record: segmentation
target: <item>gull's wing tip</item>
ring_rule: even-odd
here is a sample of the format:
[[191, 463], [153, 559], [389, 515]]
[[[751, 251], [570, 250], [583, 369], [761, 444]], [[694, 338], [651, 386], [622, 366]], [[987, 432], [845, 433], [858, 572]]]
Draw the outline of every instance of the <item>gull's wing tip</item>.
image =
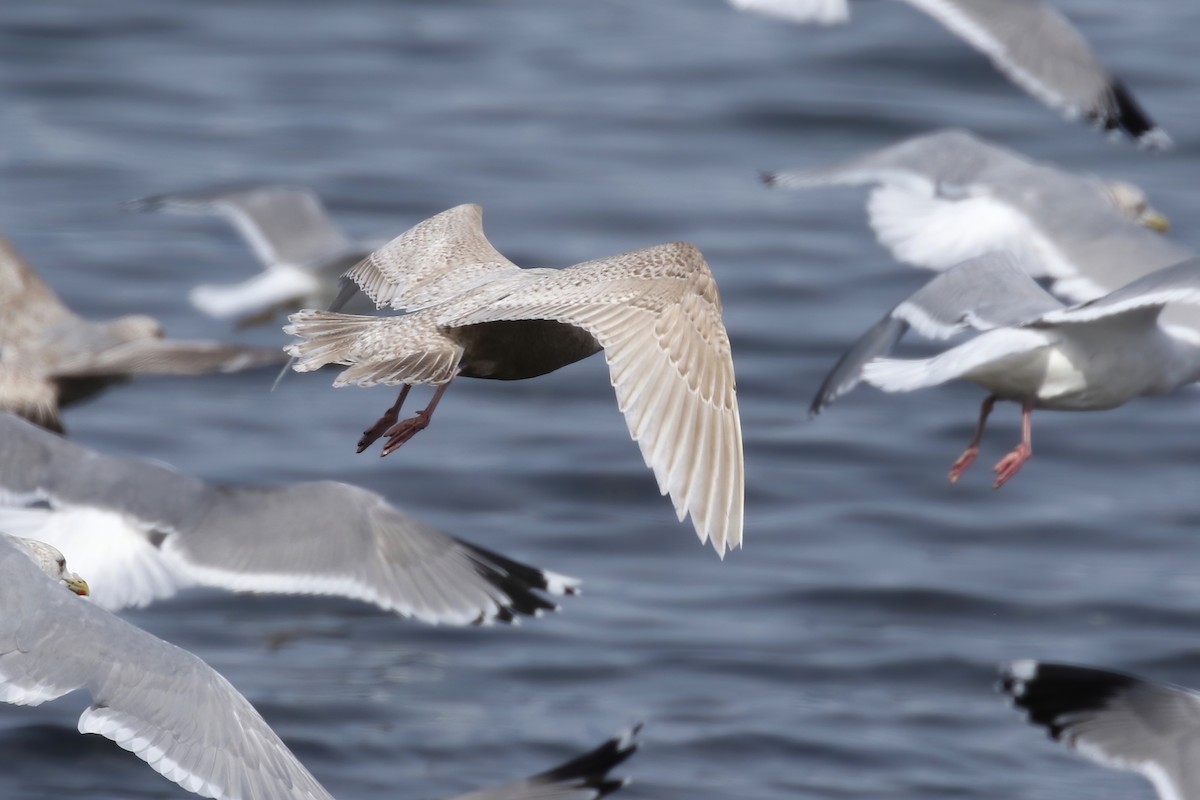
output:
[[1170, 136], [1159, 127], [1155, 127], [1137, 137], [1137, 142], [1140, 148], [1154, 152], [1165, 152], [1174, 149], [1174, 142]]
[[596, 791], [599, 799], [629, 784], [629, 778], [611, 778], [609, 773], [632, 756], [641, 747], [637, 737], [644, 726], [639, 722], [615, 735], [594, 749], [536, 776], [537, 781], [545, 783], [563, 783]]

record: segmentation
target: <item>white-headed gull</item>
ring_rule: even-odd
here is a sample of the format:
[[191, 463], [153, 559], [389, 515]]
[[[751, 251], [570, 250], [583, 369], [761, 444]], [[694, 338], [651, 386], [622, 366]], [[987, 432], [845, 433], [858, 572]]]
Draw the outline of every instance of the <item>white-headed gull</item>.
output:
[[[67, 590], [58, 561], [42, 559], [24, 540], [0, 534], [0, 689], [0, 702], [36, 706], [80, 689], [89, 692], [92, 702], [79, 719], [78, 730], [109, 738], [188, 791], [219, 800], [333, 800], [331, 796], [291, 752], [241, 693], [198, 657], [137, 628]], [[590, 800], [603, 797], [624, 784], [607, 774], [636, 750], [635, 728], [556, 768], [522, 780], [458, 796], [453, 800]]]

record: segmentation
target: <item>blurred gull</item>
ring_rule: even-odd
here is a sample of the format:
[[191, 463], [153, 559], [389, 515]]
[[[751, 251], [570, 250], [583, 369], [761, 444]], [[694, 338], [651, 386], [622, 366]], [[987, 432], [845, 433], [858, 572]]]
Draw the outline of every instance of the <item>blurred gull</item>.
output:
[[212, 372], [229, 372], [283, 362], [283, 353], [273, 349], [205, 341], [165, 340], [160, 324], [149, 316], [131, 315], [104, 322], [87, 321], [71, 312], [4, 238], [0, 236], [0, 411], [13, 411], [51, 429], [62, 430], [58, 408], [85, 399], [111, 383], [134, 374], [198, 374]]
[[[741, 545], [744, 486], [742, 444], [732, 358], [716, 283], [700, 251], [686, 243], [664, 244], [561, 269], [521, 269], [497, 252], [483, 235], [481, 207], [463, 204], [430, 218], [393, 240], [346, 274], [379, 306], [411, 312], [401, 317], [378, 318], [305, 310], [291, 316], [286, 332], [303, 340], [287, 349], [301, 372], [332, 363], [348, 365], [333, 385], [404, 384], [396, 402], [359, 442], [359, 453], [383, 435], [389, 437], [382, 455], [392, 452], [426, 426], [445, 389], [457, 375], [512, 381], [546, 374], [604, 349], [621, 412], [664, 494], [670, 494], [680, 521], [689, 513], [702, 542], [710, 539], [718, 554]], [[432, 400], [416, 417], [397, 422], [398, 413], [413, 383], [438, 386]]]
[[230, 486], [210, 484], [155, 464], [105, 457], [10, 415], [0, 415], [0, 530], [50, 542], [90, 578], [94, 601], [109, 610], [145, 605], [195, 585], [262, 593], [333, 595], [357, 599], [423, 622], [460, 625], [502, 620], [558, 608], [536, 592], [558, 595], [578, 593], [577, 580], [526, 565], [449, 536], [404, 514], [376, 494], [351, 485], [327, 481], [278, 486]]
[[[1200, 333], [1193, 327], [1171, 324], [1159, 318], [1167, 304], [1184, 304], [1195, 317], [1194, 306], [1200, 305], [1200, 259], [1192, 259], [1147, 275], [1106, 296], [1067, 308], [1035, 283], [1009, 255], [991, 253], [944, 272], [892, 310], [851, 347], [826, 378], [810, 408], [814, 415], [863, 380], [887, 392], [907, 392], [956, 380], [968, 380], [988, 389], [973, 440], [951, 469], [949, 480], [955, 483], [976, 458], [985, 423], [997, 399], [1022, 403], [1023, 441], [996, 466], [996, 489], [1012, 478], [1032, 454], [1031, 415], [1033, 408], [1081, 411], [1113, 408], [1139, 396], [1162, 394], [1200, 379]], [[945, 339], [961, 331], [974, 330], [981, 334], [932, 358], [917, 360], [884, 359], [910, 327], [929, 339]]]
[[199, 285], [189, 295], [194, 306], [209, 316], [248, 323], [268, 319], [279, 309], [292, 310], [304, 306], [326, 306], [335, 299], [340, 275], [371, 253], [371, 247], [350, 241], [328, 216], [316, 192], [301, 186], [263, 184], [215, 187], [187, 192], [156, 195], [132, 201], [126, 205], [134, 210], [215, 215], [223, 217], [242, 235], [264, 267], [264, 273], [237, 285]]
[[[131, 625], [63, 589], [55, 564], [36, 564], [23, 541], [0, 534], [0, 653], [0, 701], [34, 706], [84, 688], [93, 700], [78, 721], [79, 732], [102, 734], [146, 762], [151, 768], [192, 793], [224, 800], [332, 800], [331, 796], [295, 757], [252, 706], [230, 683], [197, 657]], [[453, 800], [589, 800], [605, 796], [624, 784], [608, 776], [608, 772], [635, 752], [634, 729], [559, 767], [514, 783], [461, 795]]]
[[[1109, 73], [1081, 35], [1061, 13], [1039, 0], [904, 0], [908, 4], [924, 12], [985, 55], [1013, 82], [1048, 106], [1062, 112], [1067, 119], [1082, 117], [1109, 131], [1123, 130], [1147, 148], [1169, 149], [1172, 140], [1145, 113], [1122, 82]], [[729, 0], [733, 6], [797, 22], [840, 23], [849, 19], [848, 0]]]
[[65, 557], [56, 547], [42, 541], [4, 534], [0, 533], [1, 538], [23, 550], [45, 574], [77, 595], [88, 596], [90, 592], [87, 582], [79, 576], [67, 569]]
[[1027, 270], [1036, 277], [1049, 277], [1054, 293], [1077, 302], [1101, 296], [1145, 274], [1191, 257], [1193, 252], [1150, 230], [1165, 231], [1168, 219], [1149, 206], [1145, 193], [1131, 184], [1075, 174], [1027, 158], [962, 130], [943, 130], [909, 139], [827, 168], [764, 174], [767, 184], [788, 190], [847, 185], [874, 185], [868, 204], [869, 221], [879, 240], [900, 261], [940, 271], [987, 252], [1002, 251], [1020, 256]]
[[1095, 762], [1113, 769], [1138, 772], [1152, 783], [1160, 800], [1187, 800], [1200, 796], [1200, 693], [1172, 685], [1150, 682], [1132, 675], [1079, 666], [1021, 660], [1002, 667], [1002, 689], [1012, 697], [1014, 705], [1026, 711], [1031, 722], [1046, 728], [1050, 735]]

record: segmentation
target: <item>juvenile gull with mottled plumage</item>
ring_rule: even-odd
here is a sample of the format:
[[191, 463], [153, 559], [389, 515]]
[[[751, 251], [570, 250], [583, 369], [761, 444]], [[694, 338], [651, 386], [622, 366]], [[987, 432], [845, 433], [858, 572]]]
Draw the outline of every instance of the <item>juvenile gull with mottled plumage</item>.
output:
[[102, 322], [87, 321], [70, 311], [4, 237], [0, 237], [0, 411], [13, 411], [51, 429], [62, 430], [59, 408], [93, 395], [111, 383], [135, 374], [197, 374], [234, 371], [280, 363], [284, 357], [273, 349], [205, 341], [185, 341], [164, 338], [160, 324], [149, 316], [133, 315]]
[[[292, 315], [285, 331], [302, 339], [287, 349], [298, 371], [310, 371], [331, 363], [348, 365], [333, 385], [404, 384], [397, 401], [358, 443], [360, 452], [382, 436], [389, 437], [382, 454], [390, 453], [424, 428], [447, 386], [457, 375], [510, 381], [543, 375], [603, 350], [621, 411], [663, 493], [671, 496], [679, 519], [690, 514], [701, 541], [710, 540], [719, 555], [741, 544], [744, 489], [742, 441], [732, 358], [716, 282], [700, 251], [686, 243], [665, 244], [560, 269], [521, 269], [498, 252], [483, 235], [481, 207], [464, 204], [430, 218], [393, 240], [346, 274], [379, 306], [410, 312], [400, 317], [376, 318], [307, 310]], [[413, 383], [438, 386], [431, 403], [414, 418], [397, 422], [399, 410]]]

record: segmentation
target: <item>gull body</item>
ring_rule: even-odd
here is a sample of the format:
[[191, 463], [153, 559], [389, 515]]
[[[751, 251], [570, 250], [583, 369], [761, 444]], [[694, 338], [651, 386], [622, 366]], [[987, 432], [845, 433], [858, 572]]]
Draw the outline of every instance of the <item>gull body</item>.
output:
[[[65, 590], [56, 564], [41, 562], [23, 541], [0, 533], [0, 661], [0, 701], [20, 705], [38, 705], [78, 690], [87, 690], [93, 702], [78, 719], [79, 732], [99, 734], [110, 739], [189, 792], [221, 800], [333, 800], [330, 794], [291, 752], [248, 701], [227, 680], [194, 655], [149, 634]], [[636, 750], [635, 728], [556, 768], [522, 780], [457, 796], [455, 800], [595, 800], [620, 788], [624, 782], [607, 774]]]
[[[385, 456], [426, 427], [448, 384], [458, 376], [515, 381], [545, 374], [603, 350], [619, 407], [663, 493], [670, 495], [680, 521], [689, 514], [701, 541], [711, 541], [718, 554], [741, 544], [744, 488], [742, 444], [732, 357], [716, 283], [700, 251], [686, 243], [665, 244], [560, 269], [522, 269], [501, 255], [483, 235], [481, 208], [464, 204], [429, 218], [382, 247], [346, 274], [380, 307], [409, 312], [385, 319], [302, 309], [284, 330], [302, 340], [288, 348], [297, 371], [311, 371], [331, 363], [347, 365], [333, 385], [402, 384], [396, 403], [359, 439], [359, 452], [386, 435]], [[413, 418], [398, 421], [399, 410], [414, 383], [438, 386], [431, 403]]]
[[[1032, 453], [1031, 414], [1034, 408], [1076, 411], [1106, 410], [1138, 397], [1162, 394], [1200, 379], [1200, 335], [1192, 328], [1163, 322], [1164, 311], [1200, 306], [1200, 259], [1192, 259], [1145, 276], [1101, 298], [1067, 307], [1041, 288], [1010, 255], [992, 254], [973, 259], [943, 273], [888, 313], [847, 351], [827, 376], [810, 409], [814, 415], [863, 380], [887, 392], [908, 392], [956, 380], [967, 380], [988, 389], [973, 440], [951, 470], [950, 479], [956, 482], [976, 457], [986, 422], [996, 400], [1014, 400], [1023, 406], [1023, 437], [1018, 447], [997, 465], [997, 488], [1012, 478]], [[886, 358], [910, 327], [927, 338], [943, 339], [971, 329], [979, 335], [930, 358], [909, 360]]]
[[235, 371], [280, 363], [284, 357], [273, 349], [205, 341], [189, 341], [166, 339], [157, 320], [144, 315], [130, 315], [107, 321], [88, 321], [71, 312], [7, 241], [0, 236], [0, 411], [13, 411], [51, 429], [62, 430], [59, 408], [86, 399], [113, 383], [137, 374], [197, 374]]

